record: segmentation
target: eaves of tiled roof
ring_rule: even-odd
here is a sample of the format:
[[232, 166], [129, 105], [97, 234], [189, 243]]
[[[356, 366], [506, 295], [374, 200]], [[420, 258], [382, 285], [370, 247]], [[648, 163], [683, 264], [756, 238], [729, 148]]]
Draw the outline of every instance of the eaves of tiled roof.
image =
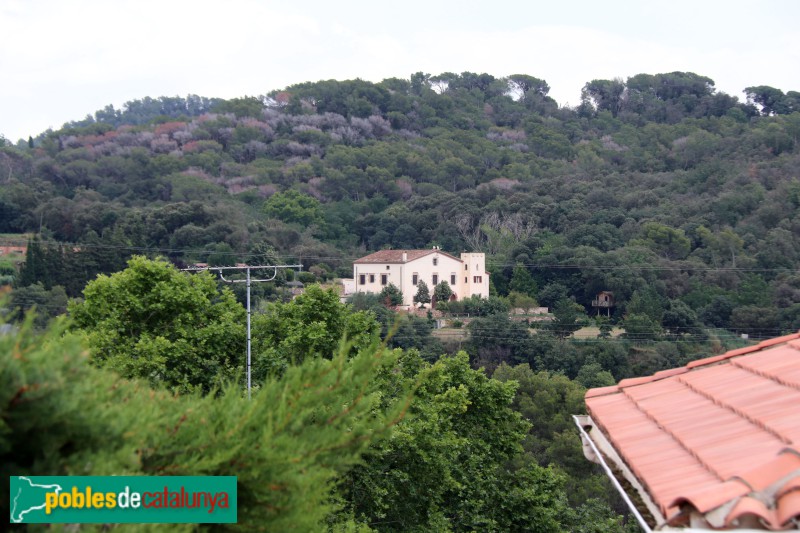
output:
[[354, 263], [361, 264], [392, 263], [407, 263], [428, 255], [436, 253], [449, 257], [459, 262], [463, 262], [460, 259], [438, 249], [426, 249], [422, 250], [381, 250], [355, 260]]
[[659, 372], [651, 376], [623, 380], [616, 386], [592, 389], [585, 396], [588, 416], [579, 418], [579, 426], [595, 450], [616, 466], [617, 475], [626, 475], [653, 516], [651, 527], [687, 527], [726, 530], [730, 529], [795, 530], [800, 526], [800, 333], [769, 340], [756, 345], [690, 363], [684, 367]]

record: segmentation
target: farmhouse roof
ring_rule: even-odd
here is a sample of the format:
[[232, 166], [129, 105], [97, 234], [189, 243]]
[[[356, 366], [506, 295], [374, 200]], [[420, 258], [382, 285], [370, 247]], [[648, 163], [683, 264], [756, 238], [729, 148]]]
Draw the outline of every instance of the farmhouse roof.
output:
[[353, 263], [364, 264], [387, 263], [408, 263], [428, 255], [436, 253], [449, 257], [459, 262], [463, 262], [460, 259], [438, 249], [427, 249], [423, 250], [382, 250], [358, 259]]

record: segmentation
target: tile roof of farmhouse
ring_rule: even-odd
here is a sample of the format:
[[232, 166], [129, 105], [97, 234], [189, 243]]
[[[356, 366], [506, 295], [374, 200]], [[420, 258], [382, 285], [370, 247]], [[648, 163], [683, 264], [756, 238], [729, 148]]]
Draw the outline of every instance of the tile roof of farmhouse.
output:
[[415, 260], [430, 254], [437, 253], [451, 258], [460, 262], [462, 260], [438, 249], [427, 249], [425, 250], [382, 250], [358, 259], [353, 262], [356, 263], [407, 263]]
[[585, 397], [590, 423], [582, 426], [592, 443], [603, 438], [624, 466], [617, 465], [624, 475], [626, 469], [638, 482], [640, 495], [645, 492], [667, 526], [721, 529], [747, 528], [776, 530], [800, 528], [800, 333], [764, 341], [759, 344], [692, 362], [684, 367], [659, 372], [652, 376], [622, 380], [618, 385], [588, 390]]

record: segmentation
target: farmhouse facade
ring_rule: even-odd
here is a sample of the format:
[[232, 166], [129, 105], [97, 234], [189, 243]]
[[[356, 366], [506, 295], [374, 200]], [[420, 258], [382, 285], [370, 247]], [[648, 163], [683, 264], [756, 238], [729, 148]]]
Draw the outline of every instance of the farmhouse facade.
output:
[[393, 284], [403, 292], [403, 305], [409, 306], [413, 305], [413, 299], [417, 292], [418, 281], [424, 281], [428, 286], [432, 295], [434, 286], [443, 281], [448, 283], [454, 294], [454, 299], [461, 299], [475, 295], [486, 298], [489, 296], [489, 274], [485, 271], [485, 253], [462, 253], [459, 258], [442, 251], [438, 247], [427, 250], [382, 250], [356, 260], [353, 265], [354, 292], [379, 293], [389, 284]]

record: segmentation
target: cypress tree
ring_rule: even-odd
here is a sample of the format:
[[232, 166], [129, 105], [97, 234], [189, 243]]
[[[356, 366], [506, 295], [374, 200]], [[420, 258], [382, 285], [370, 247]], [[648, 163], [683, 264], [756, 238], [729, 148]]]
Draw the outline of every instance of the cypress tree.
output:
[[421, 307], [425, 304], [431, 301], [429, 288], [426, 283], [422, 280], [420, 280], [417, 286], [417, 292], [413, 299], [414, 303], [419, 303]]
[[53, 281], [50, 275], [50, 270], [47, 257], [48, 253], [39, 238], [36, 236], [28, 241], [25, 260], [20, 269], [20, 273], [16, 281], [16, 287], [25, 287], [37, 283], [41, 283], [48, 291], [53, 285]]

